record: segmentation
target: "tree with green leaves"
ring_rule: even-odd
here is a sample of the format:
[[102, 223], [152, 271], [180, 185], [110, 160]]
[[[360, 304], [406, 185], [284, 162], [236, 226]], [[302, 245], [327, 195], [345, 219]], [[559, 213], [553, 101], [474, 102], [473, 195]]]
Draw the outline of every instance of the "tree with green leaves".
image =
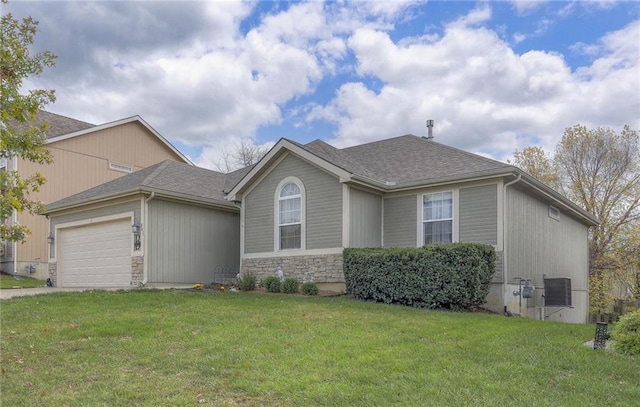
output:
[[[56, 56], [47, 51], [32, 54], [29, 48], [33, 43], [36, 35], [38, 22], [30, 17], [18, 20], [10, 13], [1, 16], [0, 39], [0, 157], [5, 163], [9, 160], [22, 159], [41, 164], [49, 164], [52, 160], [51, 155], [45, 146], [45, 139], [46, 123], [36, 123], [36, 115], [44, 106], [55, 101], [54, 90], [34, 89], [22, 95], [23, 81], [27, 78], [41, 74], [45, 68], [54, 66]], [[42, 209], [42, 203], [30, 198], [30, 193], [38, 191], [45, 181], [40, 173], [22, 176], [6, 166], [0, 173], [0, 240], [11, 241], [24, 241], [30, 232], [26, 227], [10, 222], [15, 212], [39, 213]]]
[[640, 148], [638, 132], [625, 125], [619, 135], [610, 128], [598, 127], [590, 130], [584, 126], [577, 125], [565, 130], [552, 158], [537, 147], [528, 147], [514, 155], [514, 164], [551, 185], [586, 210], [600, 218], [600, 225], [591, 229], [589, 241], [590, 302], [591, 312], [602, 312], [609, 306], [613, 285], [623, 285], [636, 296], [639, 291], [638, 260], [640, 256], [637, 233], [640, 229]]

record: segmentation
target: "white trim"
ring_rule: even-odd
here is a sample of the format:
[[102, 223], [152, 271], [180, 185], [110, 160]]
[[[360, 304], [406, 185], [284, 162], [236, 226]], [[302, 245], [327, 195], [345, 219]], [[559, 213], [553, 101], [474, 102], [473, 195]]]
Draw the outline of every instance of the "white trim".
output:
[[188, 158], [178, 150], [166, 139], [139, 116], [137, 115], [131, 117], [95, 126], [82, 130], [57, 136], [46, 139], [46, 144], [54, 143], [60, 141], [107, 129], [134, 122], [138, 122], [156, 137], [171, 150], [181, 158], [188, 164], [194, 166], [195, 164]]
[[452, 239], [452, 243], [458, 242], [459, 238], [459, 188], [455, 188], [453, 189], [449, 188], [440, 190], [424, 192], [417, 194], [418, 208], [418, 220], [417, 224], [418, 237], [417, 242], [419, 247], [425, 245], [423, 227], [425, 221], [423, 217], [424, 213], [423, 209], [424, 199], [424, 195], [429, 194], [442, 193], [451, 192], [452, 196]]
[[[129, 218], [132, 225], [134, 219], [135, 213], [132, 211], [122, 213], [93, 218], [89, 218], [85, 219], [58, 224], [55, 225], [54, 234], [55, 250], [54, 257], [49, 259], [50, 262], [57, 262], [57, 254], [58, 244], [59, 230], [84, 226]], [[133, 245], [131, 245], [131, 255], [134, 255]]]
[[347, 184], [343, 183], [342, 186], [342, 196], [343, 200], [342, 211], [342, 247], [350, 247], [350, 188]]
[[242, 197], [244, 197], [248, 195], [269, 175], [271, 171], [289, 156], [289, 152], [285, 152], [282, 156], [278, 157], [269, 167], [266, 171], [262, 172], [258, 178], [248, 186], [247, 190], [243, 192]]
[[245, 253], [241, 258], [242, 259], [271, 258], [284, 257], [301, 256], [324, 255], [335, 254], [339, 254], [343, 252], [343, 247], [337, 248], [320, 249], [300, 250], [287, 250], [276, 252]]
[[352, 174], [329, 162], [316, 156], [288, 140], [283, 138], [279, 140], [273, 148], [259, 161], [227, 195], [227, 200], [234, 201], [239, 200], [235, 197], [249, 184], [253, 184], [253, 178], [262, 173], [264, 167], [270, 167], [272, 162], [283, 149], [287, 150], [314, 165], [328, 172], [337, 176], [341, 182], [350, 182]]
[[[280, 252], [278, 253], [294, 251], [305, 250], [306, 246], [306, 192], [305, 187], [301, 180], [294, 176], [288, 176], [282, 179], [275, 190], [274, 197], [274, 252]], [[280, 193], [281, 193], [283, 187], [290, 183], [294, 183], [299, 187], [301, 195], [300, 197], [301, 207], [300, 206], [301, 214], [301, 244], [300, 248], [288, 249], [280, 249], [280, 233], [279, 210]]]

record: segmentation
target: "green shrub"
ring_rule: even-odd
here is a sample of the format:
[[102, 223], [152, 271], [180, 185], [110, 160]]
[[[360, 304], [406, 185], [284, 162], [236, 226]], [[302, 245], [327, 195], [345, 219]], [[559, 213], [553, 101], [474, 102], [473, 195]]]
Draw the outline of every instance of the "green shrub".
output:
[[473, 243], [456, 243], [452, 244], [433, 244], [418, 248], [386, 248], [364, 249], [348, 248], [344, 250], [344, 269], [347, 292], [361, 299], [417, 307], [437, 309], [462, 310], [483, 305], [489, 292], [491, 279], [495, 271], [495, 252], [493, 246]]
[[301, 292], [305, 295], [312, 295], [310, 296], [318, 295], [319, 291], [319, 290], [316, 284], [312, 282], [306, 282], [301, 285]]
[[281, 289], [283, 293], [292, 294], [297, 293], [299, 284], [297, 280], [294, 278], [286, 278], [282, 283]]
[[282, 284], [279, 278], [275, 276], [267, 276], [262, 282], [263, 287], [269, 292], [275, 293], [280, 292], [281, 292], [281, 286]]
[[612, 342], [613, 348], [623, 353], [631, 355], [640, 355], [640, 311], [634, 311], [636, 312], [629, 313], [621, 317], [616, 325], [612, 335]]
[[256, 287], [256, 278], [253, 274], [249, 273], [240, 276], [238, 280], [238, 286], [241, 291], [253, 291]]

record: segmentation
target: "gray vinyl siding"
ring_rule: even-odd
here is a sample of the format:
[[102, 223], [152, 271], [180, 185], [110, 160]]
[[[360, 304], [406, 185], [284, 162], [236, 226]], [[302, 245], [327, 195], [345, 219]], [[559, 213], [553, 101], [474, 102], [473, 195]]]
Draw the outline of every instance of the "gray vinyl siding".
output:
[[356, 189], [350, 188], [350, 225], [349, 229], [350, 233], [349, 247], [381, 247], [382, 218], [382, 197]]
[[128, 212], [134, 212], [134, 216], [138, 219], [140, 219], [141, 209], [141, 199], [134, 199], [136, 200], [111, 205], [92, 208], [85, 210], [79, 211], [58, 215], [51, 216], [50, 220], [51, 230], [53, 231], [56, 225], [72, 222], [81, 221], [89, 219], [115, 215]]
[[459, 241], [481, 243], [497, 245], [497, 185], [486, 185], [459, 189]]
[[536, 286], [542, 286], [543, 273], [550, 277], [571, 277], [572, 290], [587, 290], [588, 262], [588, 252], [587, 227], [561, 211], [559, 222], [548, 216], [548, 204], [529, 195], [515, 187], [511, 187], [507, 189], [506, 217], [505, 222], [506, 234], [505, 239], [507, 279], [511, 279], [516, 276], [531, 279]]
[[144, 231], [145, 235], [150, 237], [147, 242], [148, 279], [149, 283], [225, 283], [233, 279], [239, 270], [240, 248], [240, 227], [239, 214], [235, 213], [158, 199], [149, 201], [147, 221], [147, 225]]
[[281, 181], [285, 178], [291, 176], [297, 177], [303, 184], [305, 192], [305, 204], [306, 250], [316, 249], [342, 247], [342, 185], [337, 178], [314, 166], [294, 155], [289, 155], [279, 163], [243, 198], [245, 233], [245, 253], [274, 252], [275, 211], [274, 206], [276, 189]]
[[384, 211], [384, 247], [417, 247], [417, 195], [410, 195], [401, 197], [387, 198], [383, 199]]

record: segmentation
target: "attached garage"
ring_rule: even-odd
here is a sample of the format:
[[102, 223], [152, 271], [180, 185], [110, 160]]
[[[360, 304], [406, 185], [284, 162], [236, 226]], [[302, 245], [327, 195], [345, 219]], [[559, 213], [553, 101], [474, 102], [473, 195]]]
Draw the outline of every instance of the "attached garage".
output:
[[59, 248], [58, 257], [58, 285], [64, 287], [129, 287], [131, 283], [131, 263], [132, 239], [130, 218], [60, 229], [58, 234]]
[[235, 279], [239, 269], [240, 254], [240, 222], [239, 209], [234, 203], [225, 200], [223, 190], [226, 182], [235, 183], [234, 179], [229, 180], [228, 175], [172, 161], [165, 161], [47, 205], [47, 213], [49, 220], [49, 278], [52, 285], [60, 287], [127, 288], [158, 284], [227, 283]]

